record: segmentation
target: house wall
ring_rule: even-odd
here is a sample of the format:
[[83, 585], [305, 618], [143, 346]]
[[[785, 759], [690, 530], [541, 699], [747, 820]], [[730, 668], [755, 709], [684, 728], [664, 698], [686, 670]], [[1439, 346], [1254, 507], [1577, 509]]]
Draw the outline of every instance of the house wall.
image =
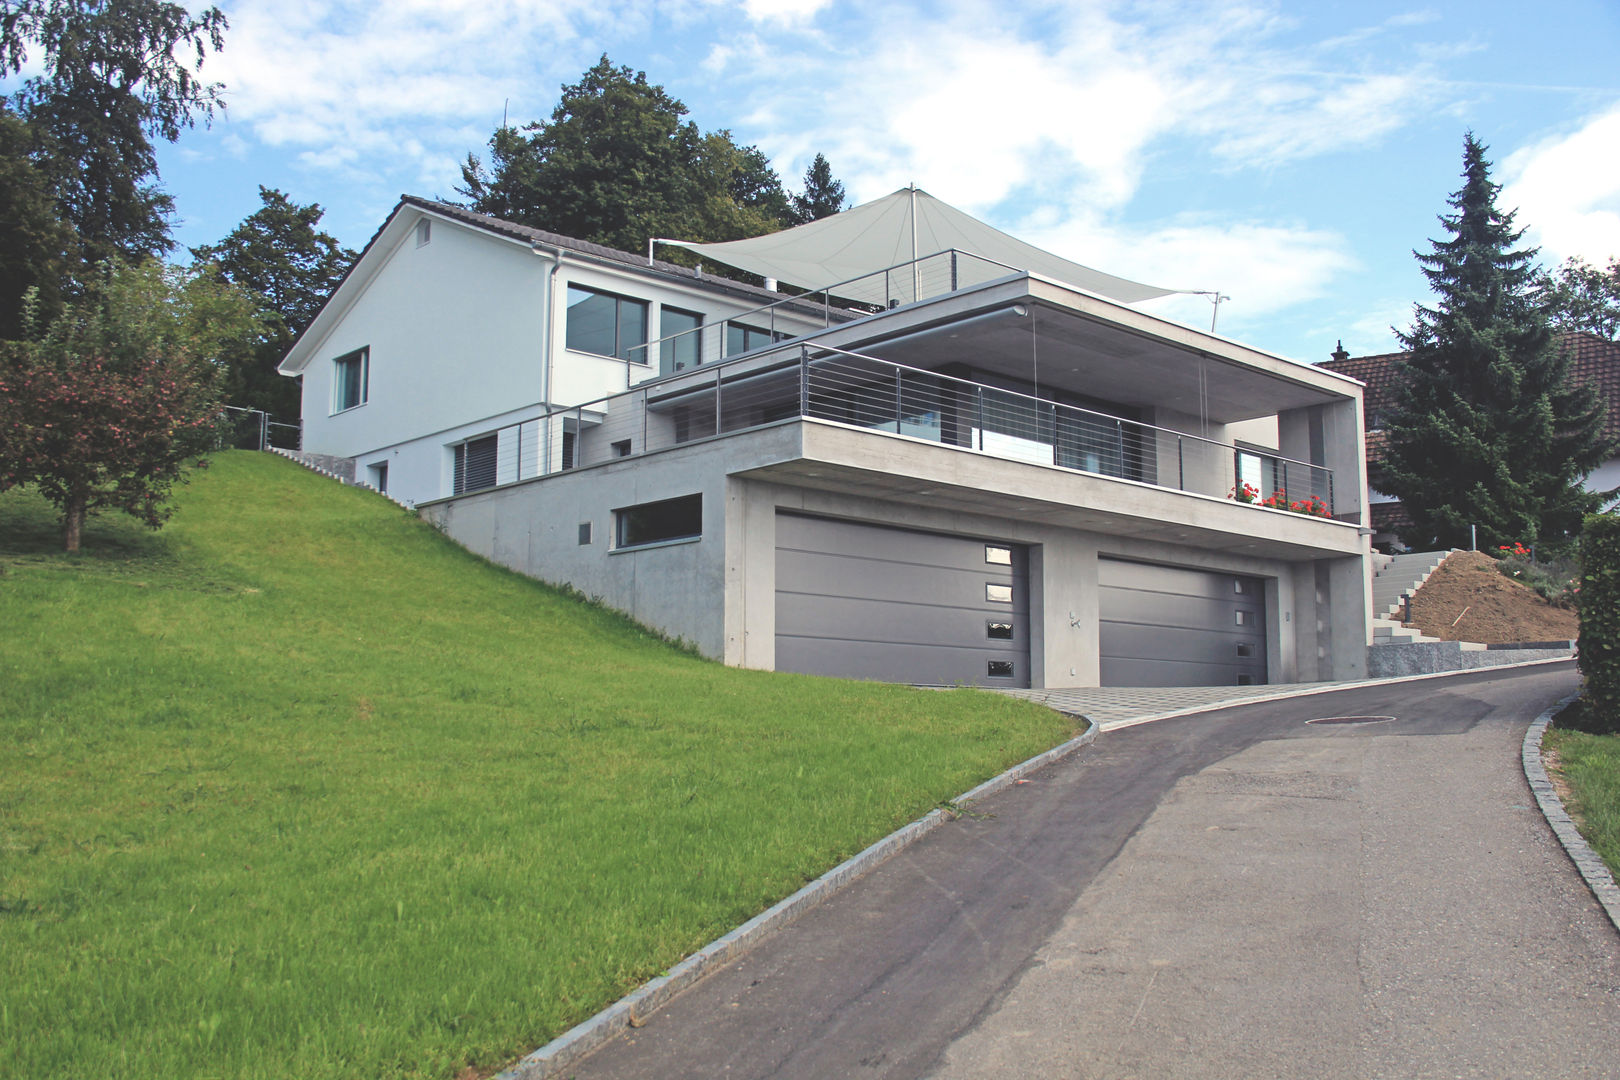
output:
[[[303, 372], [304, 451], [356, 459], [356, 476], [366, 481], [377, 464], [387, 461], [389, 493], [408, 502], [423, 502], [450, 494], [454, 445], [536, 416], [546, 400], [569, 406], [599, 400], [659, 375], [657, 346], [644, 364], [566, 348], [568, 286], [573, 284], [649, 302], [649, 338], [657, 338], [664, 303], [705, 316], [703, 363], [721, 359], [724, 321], [758, 305], [752, 298], [729, 299], [695, 281], [690, 284], [649, 277], [633, 268], [594, 263], [566, 250], [553, 281], [554, 255], [443, 218], [433, 218], [430, 242], [417, 244], [416, 215], [401, 220], [388, 247], [368, 252], [367, 280], [345, 286], [354, 290], [340, 319], [321, 340], [310, 343], [315, 357]], [[370, 349], [367, 401], [361, 406], [333, 414], [335, 360], [363, 346]], [[747, 321], [796, 335], [822, 326], [819, 319], [779, 311], [773, 316], [751, 316]], [[511, 466], [516, 453], [502, 439], [503, 482], [517, 477]], [[561, 427], [549, 431], [550, 461], [561, 462]]]

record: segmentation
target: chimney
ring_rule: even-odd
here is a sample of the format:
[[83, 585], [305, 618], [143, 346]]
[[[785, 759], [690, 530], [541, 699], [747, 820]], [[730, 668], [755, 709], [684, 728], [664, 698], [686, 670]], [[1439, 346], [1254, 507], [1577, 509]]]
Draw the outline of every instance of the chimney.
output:
[[1350, 358], [1350, 353], [1343, 347], [1342, 340], [1339, 340], [1336, 348], [1330, 355], [1334, 361], [1342, 363]]

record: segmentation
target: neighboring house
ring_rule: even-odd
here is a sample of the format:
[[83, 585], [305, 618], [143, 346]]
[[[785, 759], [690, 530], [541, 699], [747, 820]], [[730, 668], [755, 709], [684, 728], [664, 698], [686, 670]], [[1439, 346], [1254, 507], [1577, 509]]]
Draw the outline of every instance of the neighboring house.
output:
[[[1364, 673], [1368, 628], [1361, 384], [1349, 378], [1155, 317], [1061, 279], [1112, 289], [1115, 280], [1031, 249], [928, 199], [935, 222], [984, 230], [980, 254], [937, 248], [938, 234], [919, 235], [919, 191], [851, 210], [815, 234], [823, 240], [908, 196], [911, 234], [895, 243], [926, 254], [799, 299], [411, 197], [402, 200], [281, 368], [303, 376], [304, 451], [347, 460], [357, 477], [410, 502], [458, 541], [528, 575], [572, 586], [731, 665], [920, 683], [1030, 687], [1235, 684], [1356, 678]], [[1231, 497], [1241, 480], [1299, 501], [1318, 496], [1328, 518], [1245, 504]], [[1027, 252], [1041, 274], [983, 257], [989, 251]], [[792, 249], [793, 230], [771, 240]]]
[[[1376, 475], [1385, 444], [1385, 418], [1392, 407], [1396, 375], [1395, 364], [1407, 354], [1391, 353], [1351, 357], [1341, 344], [1321, 367], [1352, 377], [1365, 384], [1366, 457], [1369, 475]], [[1603, 433], [1605, 438], [1620, 439], [1620, 344], [1585, 331], [1562, 333], [1560, 342], [1570, 355], [1569, 377], [1573, 381], [1595, 387], [1607, 405], [1607, 416]], [[1369, 486], [1367, 494], [1374, 545], [1396, 551], [1422, 541], [1412, 535], [1413, 524], [1398, 499]], [[1584, 486], [1591, 491], [1610, 491], [1620, 486], [1620, 456], [1604, 462], [1585, 479]]]

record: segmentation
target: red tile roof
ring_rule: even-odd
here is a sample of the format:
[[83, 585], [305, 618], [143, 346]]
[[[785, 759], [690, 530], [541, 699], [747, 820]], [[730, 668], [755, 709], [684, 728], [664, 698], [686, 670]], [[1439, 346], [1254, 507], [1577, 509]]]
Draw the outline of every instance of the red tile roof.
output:
[[[1595, 386], [1607, 404], [1607, 417], [1604, 434], [1610, 437], [1620, 436], [1620, 342], [1609, 341], [1592, 333], [1581, 331], [1561, 334], [1563, 345], [1571, 355], [1570, 380]], [[1403, 353], [1389, 353], [1321, 362], [1319, 366], [1358, 379], [1367, 385], [1364, 397], [1364, 410], [1369, 423], [1391, 404], [1395, 377], [1395, 362], [1407, 355]], [[1370, 429], [1368, 440], [1368, 461], [1375, 460], [1375, 448], [1382, 450], [1383, 438]]]

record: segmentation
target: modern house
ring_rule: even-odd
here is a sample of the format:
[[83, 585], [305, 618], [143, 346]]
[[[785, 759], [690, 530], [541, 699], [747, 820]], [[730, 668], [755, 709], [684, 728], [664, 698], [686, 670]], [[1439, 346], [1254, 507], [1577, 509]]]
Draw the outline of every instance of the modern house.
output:
[[[735, 245], [689, 245], [708, 258], [817, 291], [789, 295], [410, 197], [404, 197], [281, 367], [303, 377], [304, 447], [415, 506], [461, 543], [521, 572], [574, 587], [732, 665], [927, 684], [1008, 686], [1207, 685], [1354, 678], [1364, 673], [1369, 622], [1362, 388], [1356, 380], [1143, 313], [1129, 301], [1164, 293], [1042, 253], [912, 189], [813, 224]], [[1240, 501], [1245, 482], [1277, 504]]]
[[[1385, 442], [1384, 420], [1394, 401], [1395, 365], [1407, 354], [1391, 353], [1352, 357], [1340, 344], [1329, 360], [1319, 366], [1351, 377], [1365, 384], [1364, 399], [1368, 476], [1376, 476]], [[1595, 388], [1607, 405], [1607, 416], [1603, 431], [1604, 438], [1620, 438], [1620, 344], [1587, 331], [1562, 333], [1560, 343], [1570, 356], [1569, 379]], [[1398, 499], [1369, 486], [1366, 496], [1375, 546], [1398, 551], [1422, 540], [1411, 535], [1412, 523]], [[1585, 478], [1584, 485], [1588, 491], [1610, 491], [1620, 487], [1620, 456], [1606, 461]]]

